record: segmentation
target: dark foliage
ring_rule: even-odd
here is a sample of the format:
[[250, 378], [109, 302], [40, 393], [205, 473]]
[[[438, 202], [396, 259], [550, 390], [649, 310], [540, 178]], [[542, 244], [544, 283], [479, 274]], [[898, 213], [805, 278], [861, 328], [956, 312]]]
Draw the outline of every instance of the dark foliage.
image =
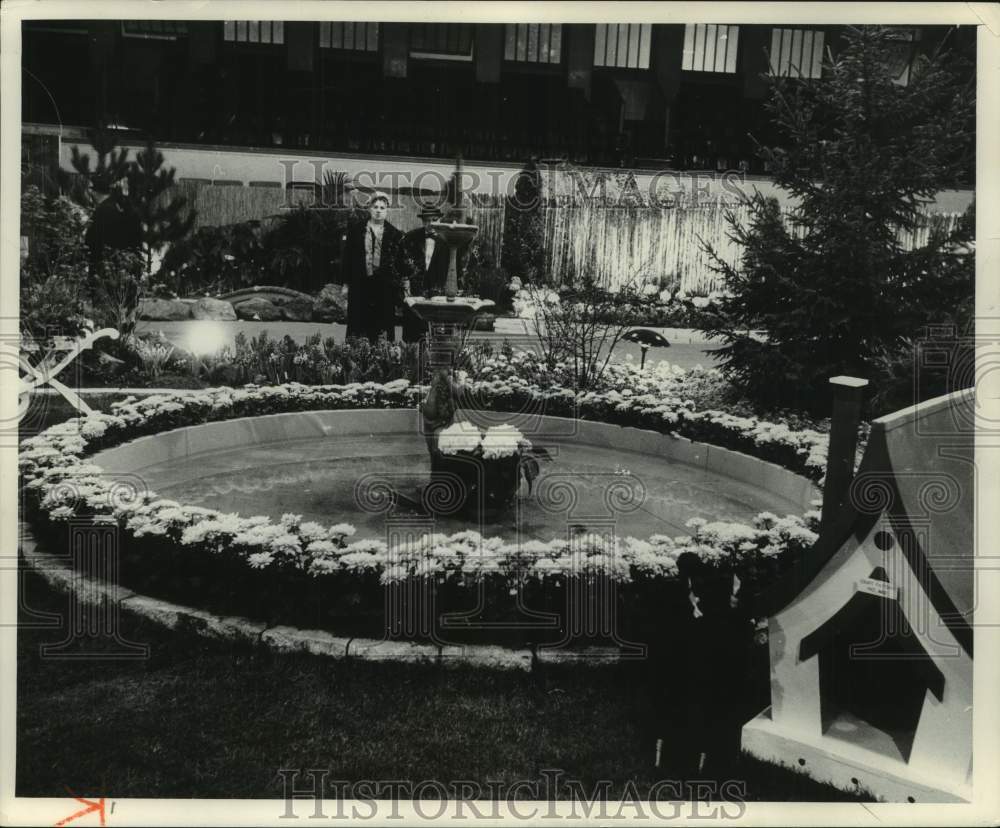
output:
[[543, 278], [543, 240], [544, 226], [542, 210], [542, 181], [536, 162], [532, 158], [516, 178], [514, 194], [507, 199], [501, 259], [507, 272], [520, 278], [525, 283], [539, 283]]
[[726, 342], [720, 353], [726, 375], [748, 396], [762, 405], [825, 411], [828, 405], [828, 378], [842, 373], [871, 379], [877, 399], [888, 402], [879, 385], [891, 380], [885, 375], [886, 358], [898, 362], [929, 325], [955, 322], [956, 307], [972, 308], [972, 255], [956, 258], [953, 250], [972, 239], [972, 214], [950, 235], [931, 221], [926, 242], [908, 249], [901, 239], [928, 223], [921, 212], [939, 191], [960, 185], [973, 148], [974, 87], [960, 80], [959, 60], [943, 51], [916, 59], [907, 86], [894, 82], [892, 34], [879, 27], [850, 30], [845, 50], [826, 67], [823, 81], [775, 79], [767, 108], [784, 139], [782, 148], [761, 147], [761, 156], [770, 163], [776, 184], [795, 198], [797, 205], [783, 218], [777, 202], [757, 194], [750, 200], [750, 226], [742, 226], [730, 215], [732, 236], [744, 249], [741, 267], [734, 268], [714, 257], [731, 296], [699, 315], [698, 327]]

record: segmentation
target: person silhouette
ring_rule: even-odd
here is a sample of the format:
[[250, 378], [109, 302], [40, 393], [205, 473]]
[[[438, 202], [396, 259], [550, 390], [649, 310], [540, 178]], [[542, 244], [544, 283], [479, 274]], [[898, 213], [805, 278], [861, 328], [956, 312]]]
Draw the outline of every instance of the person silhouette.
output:
[[347, 337], [365, 337], [374, 343], [384, 334], [388, 341], [395, 341], [395, 309], [401, 286], [401, 275], [398, 267], [399, 249], [402, 233], [386, 219], [389, 205], [389, 196], [382, 192], [375, 192], [368, 203], [369, 217], [365, 222], [356, 224], [348, 230], [344, 251], [344, 281], [348, 286]]
[[[423, 296], [428, 298], [443, 292], [449, 265], [448, 247], [433, 228], [432, 223], [443, 215], [439, 207], [424, 205], [419, 215], [423, 225], [406, 233], [400, 246], [402, 262], [400, 268], [405, 275], [403, 281], [403, 298], [410, 296]], [[403, 309], [403, 342], [418, 342], [427, 331], [426, 322], [420, 319], [405, 303]]]

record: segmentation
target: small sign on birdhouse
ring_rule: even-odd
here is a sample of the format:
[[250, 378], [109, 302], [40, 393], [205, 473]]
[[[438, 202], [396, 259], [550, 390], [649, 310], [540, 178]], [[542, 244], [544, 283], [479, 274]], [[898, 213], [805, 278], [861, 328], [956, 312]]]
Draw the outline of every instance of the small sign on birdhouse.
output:
[[898, 588], [886, 581], [868, 577], [859, 580], [857, 586], [858, 591], [871, 595], [892, 600], [897, 600], [898, 596]]

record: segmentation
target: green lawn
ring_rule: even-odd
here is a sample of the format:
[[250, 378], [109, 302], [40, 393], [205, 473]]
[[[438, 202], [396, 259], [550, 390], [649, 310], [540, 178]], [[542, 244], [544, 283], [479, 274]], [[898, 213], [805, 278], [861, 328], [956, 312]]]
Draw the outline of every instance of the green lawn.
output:
[[[611, 781], [609, 797], [619, 798], [630, 779], [641, 793], [658, 779], [677, 777], [652, 767], [651, 703], [634, 667], [565, 667], [527, 673], [410, 664], [347, 662], [304, 655], [277, 654], [248, 645], [236, 646], [169, 631], [132, 617], [123, 615], [123, 636], [150, 645], [150, 659], [137, 662], [90, 659], [76, 661], [41, 659], [39, 645], [62, 641], [64, 630], [32, 628], [28, 608], [65, 614], [69, 600], [30, 574], [24, 581], [18, 661], [17, 795], [22, 796], [65, 796], [67, 787], [78, 795], [124, 797], [281, 798], [280, 769], [326, 768], [332, 780], [473, 780], [489, 791], [488, 783], [541, 779], [543, 769], [557, 769], [589, 790], [600, 780]], [[748, 800], [845, 801], [853, 797], [817, 784], [801, 774], [743, 758], [734, 776], [745, 783]], [[88, 651], [102, 651], [93, 640]]]

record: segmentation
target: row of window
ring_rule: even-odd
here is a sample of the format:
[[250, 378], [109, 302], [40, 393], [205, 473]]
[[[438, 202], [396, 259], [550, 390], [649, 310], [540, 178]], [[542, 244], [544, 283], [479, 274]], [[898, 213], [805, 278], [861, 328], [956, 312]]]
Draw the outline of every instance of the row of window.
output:
[[[740, 27], [736, 25], [708, 24], [686, 24], [681, 62], [683, 71], [731, 74], [736, 73]], [[817, 78], [821, 76], [825, 42], [824, 31], [773, 27], [769, 54], [771, 75], [785, 77]], [[628, 69], [649, 69], [652, 32], [652, 24], [597, 24], [593, 59], [595, 66]], [[504, 59], [511, 62], [558, 64], [562, 62], [563, 27], [558, 24], [505, 24]], [[410, 51], [412, 56], [463, 61], [472, 61], [474, 47], [473, 24], [426, 23], [410, 25]], [[361, 52], [377, 52], [379, 47], [379, 24], [375, 22], [328, 22], [319, 23], [320, 48]], [[243, 21], [223, 22], [223, 38], [227, 42], [284, 45], [284, 23], [280, 21]], [[123, 36], [154, 39], [173, 39], [188, 33], [184, 21], [122, 21]], [[920, 30], [897, 27], [899, 82], [906, 84], [909, 67], [909, 51]]]
[[[739, 27], [735, 25], [689, 24], [685, 26], [682, 68], [687, 71], [735, 73], [739, 39]], [[597, 24], [595, 33], [594, 66], [648, 70], [650, 63], [652, 24]], [[771, 71], [774, 75], [814, 78], [820, 76], [825, 34], [821, 31], [776, 28], [772, 30]], [[505, 24], [504, 57], [505, 61], [550, 64], [562, 62], [562, 26], [557, 24], [521, 24]], [[469, 24], [416, 24], [411, 27], [411, 55], [419, 57], [471, 60], [473, 53], [473, 27]], [[321, 22], [318, 42], [321, 48], [374, 52], [378, 50], [379, 24], [371, 22]], [[267, 21], [227, 21], [224, 25], [224, 39], [228, 41], [270, 44], [283, 42], [282, 23], [276, 22], [270, 27]]]

